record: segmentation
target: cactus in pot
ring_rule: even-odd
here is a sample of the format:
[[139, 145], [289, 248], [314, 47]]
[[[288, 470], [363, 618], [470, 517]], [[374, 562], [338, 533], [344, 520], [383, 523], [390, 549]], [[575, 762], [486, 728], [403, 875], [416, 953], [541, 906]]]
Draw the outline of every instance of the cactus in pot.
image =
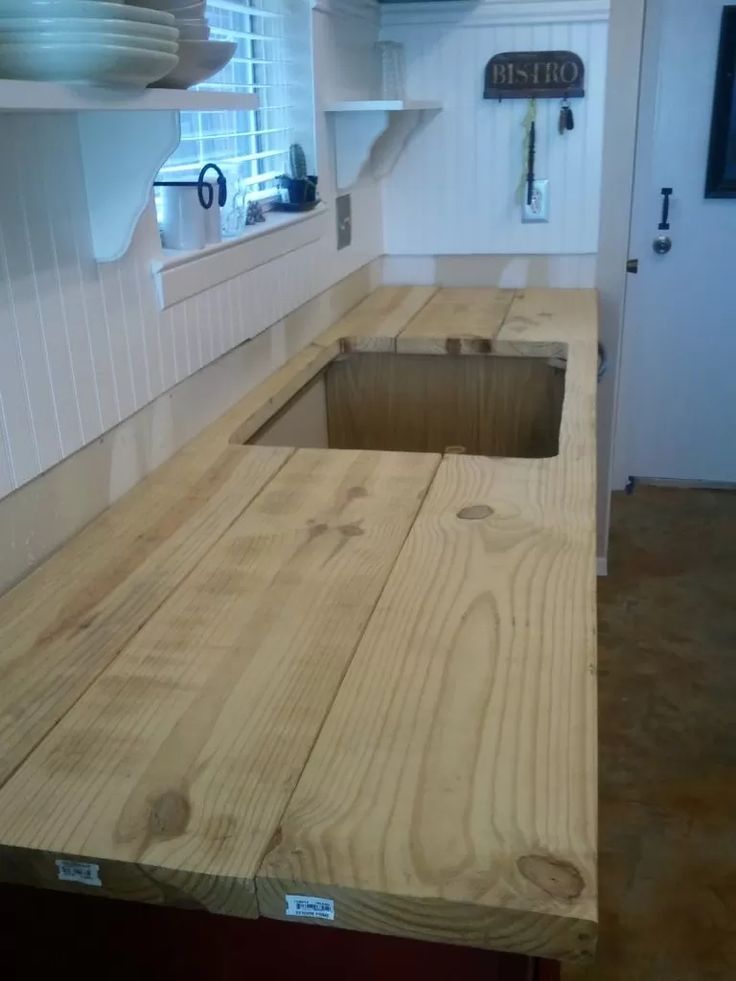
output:
[[300, 144], [296, 143], [290, 145], [289, 154], [291, 173], [292, 179], [299, 180], [307, 180], [307, 174], [306, 156], [303, 149]]
[[290, 175], [281, 175], [278, 179], [278, 185], [287, 192], [289, 203], [293, 205], [312, 205], [316, 202], [317, 176], [307, 174], [307, 166], [305, 152], [300, 144], [294, 143], [289, 148]]

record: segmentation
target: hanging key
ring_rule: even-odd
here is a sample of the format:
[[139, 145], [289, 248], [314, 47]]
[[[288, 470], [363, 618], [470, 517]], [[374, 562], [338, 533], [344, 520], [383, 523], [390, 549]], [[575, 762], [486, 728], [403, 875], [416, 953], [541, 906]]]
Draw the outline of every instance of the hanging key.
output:
[[567, 132], [573, 130], [575, 125], [573, 112], [567, 98], [565, 96], [560, 109], [559, 130], [560, 135], [563, 135]]
[[558, 128], [560, 135], [564, 135], [567, 130], [567, 105], [565, 100], [563, 100], [560, 110], [559, 123]]

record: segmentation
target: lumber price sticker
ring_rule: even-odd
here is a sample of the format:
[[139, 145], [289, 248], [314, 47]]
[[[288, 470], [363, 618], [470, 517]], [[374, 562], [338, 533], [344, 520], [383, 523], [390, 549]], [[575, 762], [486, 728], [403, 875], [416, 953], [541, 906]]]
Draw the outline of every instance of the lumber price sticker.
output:
[[286, 902], [286, 908], [285, 912], [287, 916], [298, 916], [304, 918], [314, 918], [326, 920], [335, 920], [334, 900], [315, 897], [288, 894], [285, 896]]
[[87, 885], [100, 887], [102, 884], [99, 874], [99, 865], [94, 863], [89, 863], [60, 859], [56, 859], [56, 864], [58, 872], [58, 879], [61, 881], [80, 883]]

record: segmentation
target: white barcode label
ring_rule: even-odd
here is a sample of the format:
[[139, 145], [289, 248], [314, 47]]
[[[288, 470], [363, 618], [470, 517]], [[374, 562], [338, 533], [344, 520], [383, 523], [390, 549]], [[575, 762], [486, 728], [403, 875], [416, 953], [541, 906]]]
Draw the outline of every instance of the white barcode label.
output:
[[296, 895], [286, 895], [286, 915], [307, 918], [315, 918], [327, 920], [334, 920], [334, 900], [313, 897]]
[[88, 863], [57, 859], [56, 864], [58, 871], [58, 879], [62, 881], [81, 883], [92, 886], [101, 886], [102, 884], [99, 874], [99, 864]]

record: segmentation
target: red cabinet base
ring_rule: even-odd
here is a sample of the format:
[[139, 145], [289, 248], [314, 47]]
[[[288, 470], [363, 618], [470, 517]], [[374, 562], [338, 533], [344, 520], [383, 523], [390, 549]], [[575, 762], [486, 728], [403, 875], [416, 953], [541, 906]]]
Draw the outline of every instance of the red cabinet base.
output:
[[48, 981], [51, 977], [101, 981], [240, 981], [256, 978], [331, 981], [493, 981], [559, 981], [559, 967], [555, 963], [519, 956], [334, 929], [302, 923], [285, 923], [264, 919], [248, 921], [196, 912], [11, 886], [0, 885], [0, 961], [2, 977], [20, 981]]

